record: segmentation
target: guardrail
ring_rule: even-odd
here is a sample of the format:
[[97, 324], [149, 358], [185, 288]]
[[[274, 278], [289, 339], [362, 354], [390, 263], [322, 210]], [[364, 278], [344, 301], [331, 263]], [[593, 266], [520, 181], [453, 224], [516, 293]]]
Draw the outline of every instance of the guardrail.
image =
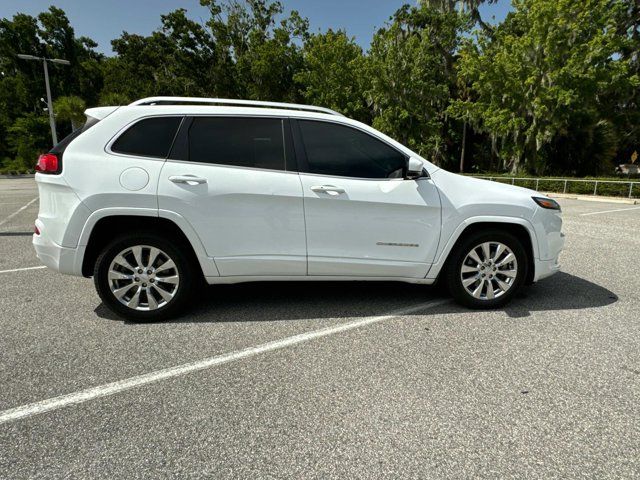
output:
[[600, 195], [615, 196], [631, 198], [640, 197], [640, 181], [593, 180], [583, 179], [550, 178], [544, 177], [515, 177], [472, 175], [474, 177], [521, 186], [539, 191], [541, 188], [545, 191], [561, 193], [587, 194], [597, 196], [600, 187]]

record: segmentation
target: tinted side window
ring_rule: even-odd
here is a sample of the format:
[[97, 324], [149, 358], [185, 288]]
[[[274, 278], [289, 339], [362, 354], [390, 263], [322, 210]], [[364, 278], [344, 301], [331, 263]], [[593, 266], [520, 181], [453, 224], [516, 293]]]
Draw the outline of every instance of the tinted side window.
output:
[[189, 161], [246, 167], [285, 170], [285, 157], [283, 133], [283, 123], [281, 119], [263, 118], [195, 117], [189, 131]]
[[332, 123], [301, 120], [299, 123], [305, 147], [309, 169], [310, 173], [363, 178], [402, 178], [406, 164], [406, 157], [402, 154], [385, 143], [360, 130]]
[[141, 120], [133, 125], [128, 129], [115, 141], [111, 147], [112, 152], [161, 158], [166, 158], [168, 154], [182, 117], [155, 117]]

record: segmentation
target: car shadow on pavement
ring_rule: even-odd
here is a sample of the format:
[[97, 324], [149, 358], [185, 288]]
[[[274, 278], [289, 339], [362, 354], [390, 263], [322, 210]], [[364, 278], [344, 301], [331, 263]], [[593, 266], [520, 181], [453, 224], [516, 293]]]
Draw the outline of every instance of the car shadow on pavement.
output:
[[511, 317], [527, 317], [533, 312], [587, 309], [607, 306], [618, 301], [618, 295], [611, 291], [597, 284], [577, 276], [562, 272], [522, 289], [513, 301], [508, 304], [502, 309]]
[[[259, 282], [229, 285], [220, 285], [204, 287], [201, 294], [202, 299], [183, 315], [168, 322], [180, 323], [273, 321], [360, 317], [383, 315], [433, 300], [450, 298], [442, 287], [393, 282]], [[535, 312], [583, 309], [606, 306], [617, 301], [617, 295], [602, 286], [571, 274], [560, 272], [552, 277], [525, 288], [506, 306], [499, 310], [513, 318], [526, 317]], [[465, 313], [466, 309], [451, 301], [425, 313], [417, 311], [408, 315], [431, 315], [447, 313]], [[101, 304], [94, 310], [99, 317], [116, 320], [122, 320]]]

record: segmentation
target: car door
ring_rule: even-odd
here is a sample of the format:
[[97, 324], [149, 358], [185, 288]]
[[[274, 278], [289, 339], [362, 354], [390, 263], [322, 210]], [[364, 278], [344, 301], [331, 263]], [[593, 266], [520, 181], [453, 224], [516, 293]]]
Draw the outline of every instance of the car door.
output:
[[292, 120], [301, 172], [306, 226], [309, 275], [364, 276], [424, 278], [434, 258], [440, 232], [440, 201], [436, 187], [428, 177], [411, 180], [405, 179], [407, 156], [382, 140], [361, 129], [340, 123], [312, 120]]
[[301, 185], [297, 172], [287, 171], [287, 156], [294, 157], [287, 119], [268, 117], [215, 116], [186, 117], [174, 143], [174, 147], [161, 172], [158, 190], [159, 209], [178, 213], [185, 218], [197, 232], [208, 255], [213, 258], [221, 276], [259, 276], [306, 275], [306, 251], [303, 204]]

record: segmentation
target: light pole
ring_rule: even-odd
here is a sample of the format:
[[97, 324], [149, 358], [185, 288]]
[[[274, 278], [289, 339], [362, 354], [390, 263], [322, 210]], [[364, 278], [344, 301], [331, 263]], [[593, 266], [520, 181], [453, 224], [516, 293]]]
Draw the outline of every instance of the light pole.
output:
[[54, 147], [58, 143], [57, 138], [55, 119], [53, 109], [52, 101], [49, 78], [47, 62], [50, 62], [63, 65], [70, 65], [69, 61], [62, 59], [52, 59], [24, 54], [18, 54], [17, 57], [24, 60], [41, 61], [43, 62], [44, 73], [47, 99], [47, 103], [50, 123], [52, 139]]

